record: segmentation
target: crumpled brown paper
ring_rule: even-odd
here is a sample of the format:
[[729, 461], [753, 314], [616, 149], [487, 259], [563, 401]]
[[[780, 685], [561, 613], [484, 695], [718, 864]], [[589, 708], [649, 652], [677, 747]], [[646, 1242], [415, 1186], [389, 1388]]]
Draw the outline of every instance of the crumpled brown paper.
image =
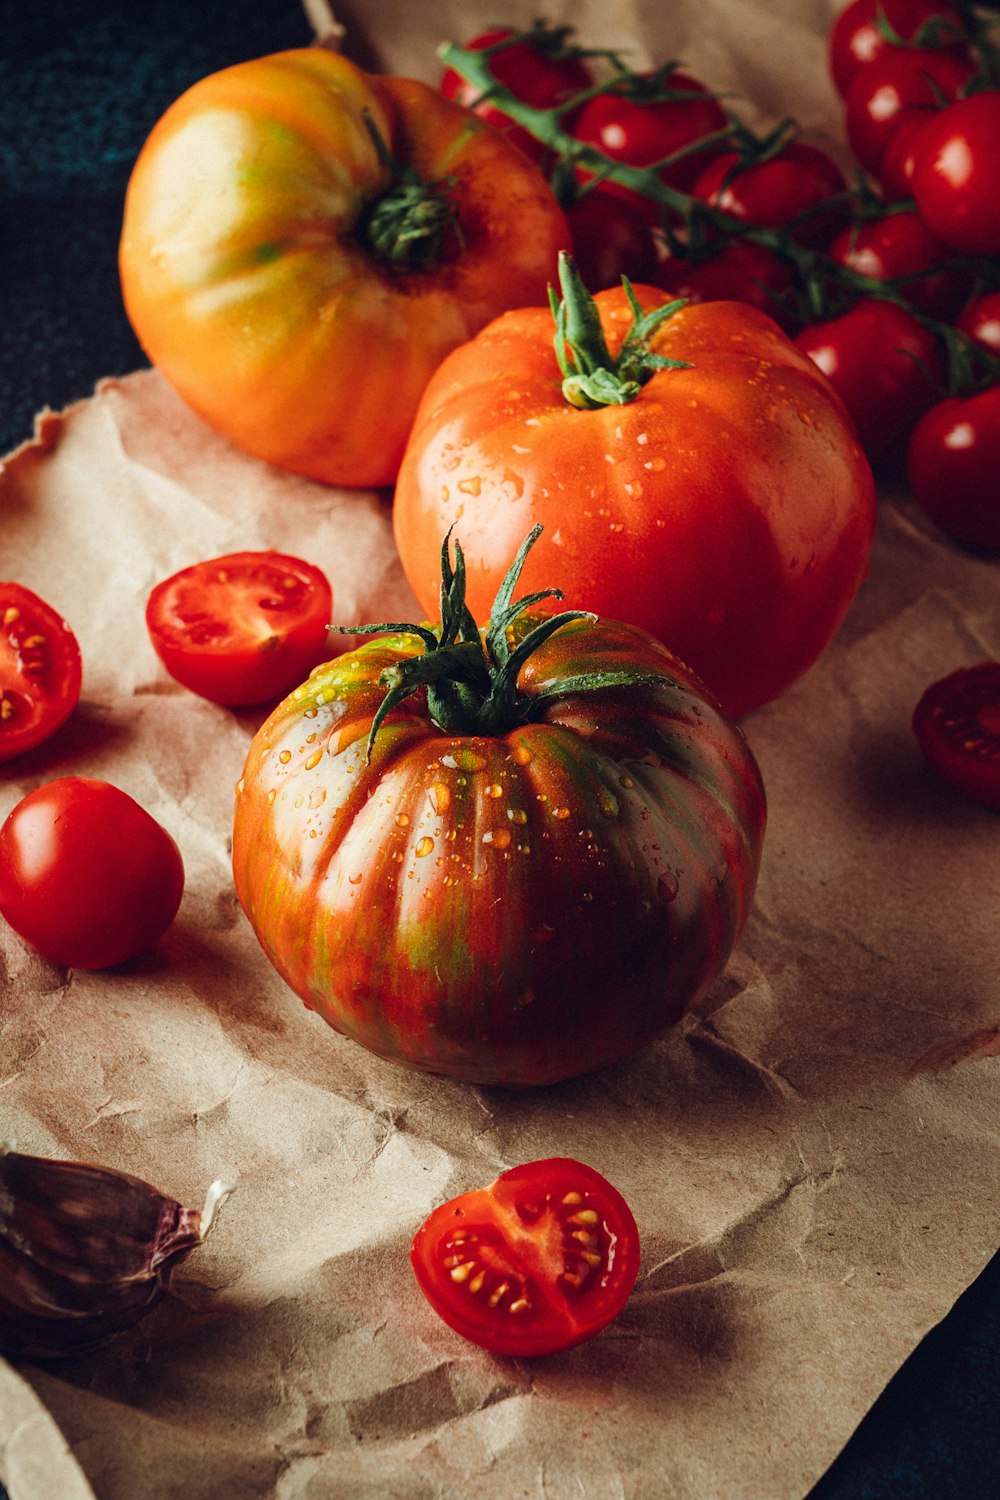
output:
[[[996, 567], [945, 544], [901, 496], [884, 496], [870, 577], [837, 639], [805, 680], [744, 723], [769, 790], [770, 818], [758, 901], [741, 945], [699, 1017], [615, 1069], [544, 1090], [515, 1095], [416, 1075], [374, 1058], [309, 1015], [270, 969], [235, 901], [227, 858], [234, 786], [257, 718], [200, 701], [167, 679], [145, 636], [142, 611], [151, 584], [187, 562], [236, 549], [273, 546], [310, 558], [331, 576], [337, 621], [409, 617], [415, 609], [392, 548], [388, 497], [334, 492], [259, 465], [207, 431], [153, 372], [105, 383], [90, 402], [41, 422], [39, 441], [8, 461], [0, 481], [3, 572], [41, 593], [74, 625], [86, 661], [82, 705], [55, 740], [0, 770], [0, 818], [34, 785], [63, 774], [99, 775], [127, 789], [178, 838], [188, 877], [179, 917], [155, 952], [104, 975], [58, 971], [0, 930], [0, 1132], [26, 1151], [94, 1160], [134, 1173], [194, 1205], [217, 1175], [238, 1183], [211, 1239], [182, 1266], [170, 1297], [139, 1328], [86, 1358], [18, 1371], [49, 1409], [99, 1500], [345, 1500], [515, 1495], [796, 1500], [815, 1482], [897, 1366], [997, 1249], [1000, 822], [947, 791], [924, 765], [908, 728], [913, 705], [931, 679], [1000, 651]], [[643, 1239], [642, 1274], [624, 1314], [592, 1344], [536, 1362], [497, 1359], [459, 1340], [425, 1305], [407, 1265], [410, 1237], [431, 1207], [519, 1162], [554, 1154], [580, 1157], [611, 1178], [633, 1206]], [[736, 38], [727, 5], [673, 6], [667, 36], [660, 6], [578, 12], [587, 40], [649, 37], [652, 59], [678, 55], [719, 87], [743, 75], [765, 115], [824, 101], [813, 123], [838, 119], [819, 68], [829, 4], [740, 5]], [[435, 11], [433, 23], [393, 6], [388, 65], [431, 50], [427, 32], [468, 35], [470, 15]], [[10, 1406], [0, 1399], [0, 1479], [11, 1485]], [[14, 1500], [52, 1500], [52, 1489], [18, 1474]], [[791, 16], [798, 62], [779, 65], [774, 48]]]

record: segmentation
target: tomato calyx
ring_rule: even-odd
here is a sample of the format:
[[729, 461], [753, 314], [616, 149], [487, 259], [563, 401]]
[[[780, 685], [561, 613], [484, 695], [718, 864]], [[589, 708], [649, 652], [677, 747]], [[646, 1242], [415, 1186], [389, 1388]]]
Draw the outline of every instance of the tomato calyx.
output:
[[460, 227], [450, 195], [455, 185], [455, 177], [448, 176], [429, 181], [395, 159], [369, 111], [364, 109], [362, 116], [381, 163], [391, 175], [392, 184], [386, 192], [369, 204], [357, 227], [356, 236], [378, 261], [395, 269], [426, 271], [433, 269], [442, 259], [446, 233], [450, 230], [460, 238]]
[[658, 327], [685, 304], [680, 298], [644, 314], [627, 277], [621, 278], [634, 316], [618, 357], [612, 355], [607, 345], [596, 304], [583, 285], [571, 256], [560, 251], [559, 274], [562, 301], [558, 299], [553, 288], [549, 290], [550, 305], [556, 327], [554, 347], [562, 378], [562, 393], [569, 404], [581, 409], [596, 409], [611, 405], [624, 405], [634, 400], [642, 386], [661, 370], [689, 368], [691, 363], [652, 353], [647, 343]]

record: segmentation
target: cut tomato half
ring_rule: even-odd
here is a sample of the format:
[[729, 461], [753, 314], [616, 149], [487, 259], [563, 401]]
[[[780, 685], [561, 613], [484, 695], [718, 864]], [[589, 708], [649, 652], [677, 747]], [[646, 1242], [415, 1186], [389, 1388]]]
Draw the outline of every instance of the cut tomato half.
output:
[[36, 594], [16, 582], [0, 582], [0, 762], [6, 761], [42, 743], [65, 723], [79, 701], [82, 677], [81, 653], [73, 631], [54, 609]]
[[975, 666], [960, 669], [931, 685], [919, 700], [913, 715], [913, 729], [919, 745], [929, 763], [950, 785], [990, 810], [1000, 813], [1000, 661], [985, 661]]

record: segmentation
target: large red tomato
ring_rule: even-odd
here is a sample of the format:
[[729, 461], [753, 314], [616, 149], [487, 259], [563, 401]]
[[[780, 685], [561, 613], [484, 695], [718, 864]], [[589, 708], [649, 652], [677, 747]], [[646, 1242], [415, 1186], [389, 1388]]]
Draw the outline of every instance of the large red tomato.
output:
[[[780, 694], [815, 660], [840, 623], [866, 570], [875, 513], [872, 476], [841, 403], [817, 368], [760, 311], [734, 301], [685, 306], [647, 333], [651, 360], [622, 402], [582, 409], [566, 398], [550, 313], [530, 308], [505, 315], [448, 358], [427, 389], [400, 473], [393, 512], [396, 537], [405, 572], [424, 610], [433, 610], [437, 589], [436, 536], [460, 524], [473, 614], [485, 614], [518, 536], [539, 521], [546, 529], [526, 568], [526, 583], [535, 589], [555, 575], [579, 604], [613, 618], [627, 619], [656, 635], [696, 670], [731, 715], [740, 715]], [[622, 288], [597, 295], [596, 331], [608, 345], [588, 356], [598, 387], [608, 366], [634, 367], [633, 308]], [[636, 289], [640, 306], [650, 313], [669, 304], [667, 293], [644, 286]], [[683, 367], [658, 369], [657, 362], [673, 360]]]
[[528, 543], [508, 575], [482, 638], [465, 605], [460, 550], [453, 576], [446, 559], [446, 605], [441, 630], [405, 625], [320, 668], [270, 716], [251, 746], [236, 802], [232, 862], [238, 896], [269, 958], [291, 987], [335, 1028], [388, 1059], [469, 1081], [510, 1086], [549, 1083], [616, 1062], [678, 1020], [721, 971], [747, 917], [756, 878], [764, 823], [763, 792], [756, 764], [739, 729], [722, 717], [692, 673], [658, 642], [632, 626], [578, 615], [548, 616], [510, 601]]
[[539, 170], [487, 124], [420, 82], [365, 74], [342, 57], [314, 47], [239, 64], [200, 81], [167, 110], [142, 150], [129, 183], [120, 256], [126, 310], [149, 357], [209, 424], [260, 458], [334, 484], [379, 486], [392, 481], [422, 388], [442, 357], [504, 308], [544, 301], [558, 248], [570, 242], [564, 218]]

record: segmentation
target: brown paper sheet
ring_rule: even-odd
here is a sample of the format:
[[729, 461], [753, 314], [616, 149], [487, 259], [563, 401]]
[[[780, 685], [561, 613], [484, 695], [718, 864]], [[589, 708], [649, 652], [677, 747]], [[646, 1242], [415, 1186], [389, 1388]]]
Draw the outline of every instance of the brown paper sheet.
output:
[[[106, 1349], [53, 1368], [19, 1367], [66, 1437], [98, 1500], [343, 1500], [514, 1495], [798, 1500], [820, 1475], [895, 1369], [997, 1248], [1000, 822], [951, 795], [924, 766], [908, 728], [914, 702], [935, 676], [1000, 652], [995, 569], [935, 537], [902, 496], [884, 496], [870, 577], [837, 640], [802, 683], [745, 722], [768, 788], [770, 820], [757, 905], [741, 945], [700, 1016], [614, 1070], [521, 1096], [417, 1076], [372, 1057], [307, 1014], [269, 967], [236, 904], [227, 860], [233, 790], [256, 719], [201, 702], [164, 676], [141, 624], [149, 587], [186, 562], [240, 548], [274, 546], [312, 559], [332, 577], [338, 621], [407, 616], [414, 608], [393, 551], [386, 497], [330, 491], [260, 465], [205, 430], [153, 372], [104, 383], [92, 401], [41, 422], [39, 441], [8, 460], [0, 482], [1, 571], [44, 594], [74, 625], [85, 657], [84, 701], [59, 737], [0, 772], [0, 818], [34, 785], [63, 774], [99, 775], [127, 789], [175, 834], [188, 879], [179, 917], [155, 952], [106, 975], [59, 971], [0, 929], [0, 1131], [27, 1151], [94, 1160], [136, 1173], [196, 1207], [217, 1175], [238, 1183], [210, 1240], [179, 1269], [172, 1299]], [[407, 1265], [410, 1237], [431, 1207], [519, 1162], [554, 1154], [579, 1157], [610, 1177], [633, 1205], [644, 1241], [641, 1279], [622, 1317], [590, 1345], [539, 1362], [498, 1360], [456, 1338], [425, 1305]], [[770, 19], [717, 55], [726, 6], [676, 6], [677, 27], [652, 56], [679, 55], [721, 87], [728, 68], [754, 78], [765, 115], [825, 98], [818, 39], [832, 7], [784, 0], [765, 14], [798, 18], [799, 67], [777, 66]], [[658, 37], [661, 11], [604, 13], [602, 30]], [[395, 50], [426, 52], [427, 22], [410, 32], [401, 7]], [[0, 1478], [10, 1485], [10, 1406], [0, 1400]], [[52, 1500], [53, 1489], [19, 1476], [13, 1500]], [[438, 18], [441, 35], [469, 33], [469, 15]], [[719, 10], [702, 38], [693, 18]]]

